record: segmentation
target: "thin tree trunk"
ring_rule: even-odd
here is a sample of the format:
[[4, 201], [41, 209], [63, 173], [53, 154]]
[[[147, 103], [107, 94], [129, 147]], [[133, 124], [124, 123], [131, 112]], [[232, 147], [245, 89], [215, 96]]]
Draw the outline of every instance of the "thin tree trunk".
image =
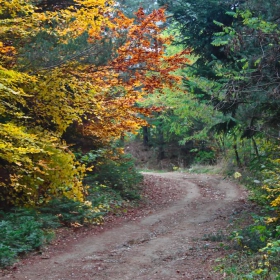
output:
[[145, 127], [142, 127], [143, 133], [143, 143], [144, 147], [148, 147], [149, 145], [149, 137], [150, 139], [149, 134], [149, 130], [147, 126], [143, 126]]
[[253, 137], [251, 138], [252, 140], [255, 152], [258, 158], [259, 158], [259, 153], [257, 145], [255, 140]]
[[240, 167], [241, 169], [242, 165], [239, 155], [237, 147], [237, 146], [236, 142], [233, 146], [235, 153], [236, 160], [238, 167]]
[[161, 160], [165, 158], [164, 145], [164, 137], [162, 128], [162, 124], [160, 123], [158, 126], [158, 143], [159, 147], [158, 160]]

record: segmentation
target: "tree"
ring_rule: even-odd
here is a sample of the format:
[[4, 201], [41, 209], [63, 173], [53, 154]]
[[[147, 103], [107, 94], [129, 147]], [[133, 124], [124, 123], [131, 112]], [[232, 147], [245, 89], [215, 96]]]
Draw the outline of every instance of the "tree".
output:
[[[180, 164], [189, 165], [195, 160], [202, 159], [201, 154], [207, 155], [211, 154], [211, 158], [204, 161], [214, 162], [214, 149], [217, 144], [215, 137], [208, 137], [207, 132], [218, 117], [219, 113], [215, 111], [205, 103], [203, 104], [199, 103], [191, 88], [187, 91], [184, 88], [183, 84], [178, 84], [178, 90], [164, 88], [164, 94], [160, 93], [156, 93], [148, 96], [141, 104], [143, 106], [157, 108], [157, 112], [152, 115], [149, 120], [151, 126], [149, 130], [149, 145], [158, 150], [158, 159], [165, 157], [169, 157], [170, 153], [169, 149], [173, 149], [172, 157], [174, 162], [179, 158]], [[184, 46], [177, 44], [167, 47], [166, 53], [170, 55], [181, 52]], [[176, 71], [176, 75], [180, 76], [185, 75], [186, 71], [191, 68], [196, 59], [193, 55], [189, 55], [189, 66], [181, 70]], [[177, 28], [172, 25], [165, 31], [165, 35], [172, 34], [175, 39], [178, 34]], [[198, 81], [201, 87], [204, 86], [202, 80]], [[194, 85], [194, 77], [193, 82]]]
[[[264, 132], [271, 136], [277, 137], [279, 128], [277, 126], [279, 119], [279, 104], [278, 100], [279, 92], [279, 84], [280, 80], [278, 74], [280, 66], [278, 62], [279, 54], [279, 20], [277, 21], [277, 16], [273, 14], [272, 9], [265, 15], [260, 15], [253, 0], [250, 10], [245, 10], [246, 6], [241, 6], [244, 10], [240, 9], [237, 13], [231, 13], [236, 20], [236, 24], [232, 27], [222, 26], [224, 31], [218, 34], [213, 44], [224, 48], [225, 53], [235, 60], [234, 64], [226, 66], [228, 68], [218, 71], [218, 75], [226, 79], [224, 95], [217, 97], [217, 105], [222, 111], [227, 106], [231, 106], [232, 110], [239, 119], [244, 118], [246, 127], [243, 131], [242, 137], [251, 137], [258, 132]], [[227, 102], [226, 106], [221, 106], [222, 102], [224, 103]]]
[[173, 13], [175, 22], [180, 34], [177, 41], [193, 49], [199, 58], [187, 72], [188, 78], [185, 83], [187, 90], [192, 91], [200, 102], [211, 105], [214, 110], [221, 112], [223, 116], [217, 120], [211, 130], [231, 137], [234, 133], [237, 141], [247, 138], [251, 138], [256, 148], [254, 137], [263, 133], [269, 137], [278, 137], [278, 129], [279, 111], [278, 99], [279, 91], [279, 78], [277, 74], [279, 70], [278, 60], [279, 52], [279, 17], [277, 13], [279, 4], [274, 1], [269, 2], [248, 0], [240, 2], [222, 1], [210, 1], [206, 3], [189, 1], [168, 2], [168, 9]]
[[224, 53], [219, 50], [219, 48], [211, 44], [215, 33], [221, 31], [221, 27], [215, 24], [214, 20], [218, 21], [226, 25], [230, 25], [233, 21], [232, 17], [226, 14], [226, 12], [236, 8], [236, 5], [231, 1], [221, 1], [215, 0], [205, 1], [197, 0], [199, 1], [191, 0], [176, 1], [162, 0], [159, 3], [166, 6], [168, 10], [171, 14], [170, 18], [173, 19], [174, 28], [180, 31], [180, 36], [177, 36], [176, 44], [181, 44], [192, 48], [194, 54], [198, 55], [198, 59], [196, 62], [200, 67], [213, 60], [213, 56], [220, 58], [225, 58]]
[[[1, 58], [0, 85], [2, 118], [0, 126], [1, 188], [1, 204], [18, 204], [37, 205], [47, 202], [54, 196], [64, 196], [81, 201], [85, 198], [87, 187], [81, 183], [87, 167], [76, 161], [75, 156], [68, 146], [75, 145], [75, 149], [84, 148], [85, 144], [92, 147], [107, 145], [111, 140], [119, 137], [126, 131], [134, 132], [146, 123], [138, 114], [148, 114], [149, 110], [135, 106], [136, 102], [146, 94], [151, 93], [166, 86], [174, 87], [179, 79], [172, 72], [186, 63], [185, 52], [171, 56], [164, 56], [164, 46], [170, 39], [161, 37], [161, 28], [157, 23], [165, 20], [163, 8], [146, 16], [143, 9], [139, 10], [135, 22], [116, 10], [110, 1], [96, 0], [84, 1], [76, 0], [73, 5], [68, 5], [71, 1], [56, 7], [54, 1], [38, 1], [39, 8], [31, 1], [4, 2], [0, 11], [1, 16], [0, 49]], [[105, 59], [99, 59], [104, 53], [103, 45], [110, 50]], [[82, 143], [79, 138], [85, 139]]]

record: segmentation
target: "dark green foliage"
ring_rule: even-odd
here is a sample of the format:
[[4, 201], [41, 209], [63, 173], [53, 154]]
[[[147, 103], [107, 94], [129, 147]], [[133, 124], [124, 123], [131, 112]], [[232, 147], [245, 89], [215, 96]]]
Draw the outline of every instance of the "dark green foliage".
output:
[[[257, 140], [265, 135], [270, 139], [278, 137], [279, 131], [280, 109], [279, 97], [280, 81], [279, 75], [280, 67], [279, 59], [280, 51], [279, 45], [280, 31], [280, 1], [248, 0], [239, 2], [214, 0], [206, 1], [198, 1], [188, 0], [176, 1], [162, 0], [159, 4], [167, 4], [167, 8], [170, 13], [174, 28], [180, 33], [175, 36], [175, 44], [182, 44], [186, 47], [191, 48], [198, 58], [193, 65], [185, 70], [185, 87], [201, 105], [212, 106], [213, 110], [220, 113], [212, 123], [209, 136], [214, 133], [231, 139], [235, 143], [231, 145], [236, 156], [236, 162], [241, 168], [240, 148], [243, 144], [243, 139], [252, 139], [254, 145], [255, 157], [259, 156], [257, 145]], [[220, 151], [225, 152], [225, 147]]]
[[1, 212], [2, 220], [0, 223], [0, 266], [6, 266], [12, 264], [15, 260], [16, 256], [23, 254], [32, 250], [40, 248], [45, 242], [49, 239], [50, 235], [47, 231], [42, 231], [42, 223], [37, 219], [34, 211], [25, 210], [21, 209], [17, 209], [12, 212], [8, 213]]
[[244, 228], [240, 231], [238, 235], [239, 237], [239, 244], [243, 250], [244, 247], [254, 252], [256, 252], [260, 249], [266, 246], [268, 240], [271, 236], [271, 232], [265, 224], [260, 225], [256, 225], [254, 224]]
[[21, 60], [23, 67], [23, 71], [27, 67], [35, 72], [39, 71], [43, 69], [52, 68], [62, 65], [71, 61], [75, 61], [81, 64], [86, 64], [95, 65], [95, 67], [106, 64], [113, 55], [113, 48], [118, 47], [118, 41], [114, 42], [114, 47], [111, 39], [105, 36], [93, 45], [88, 42], [89, 37], [87, 33], [84, 33], [80, 36], [67, 42], [67, 44], [60, 44], [56, 34], [50, 34], [43, 30], [36, 35], [38, 36], [32, 38], [28, 44], [21, 51]]
[[202, 151], [198, 151], [194, 159], [194, 163], [205, 164], [214, 164], [216, 161], [216, 155], [214, 151], [208, 150], [210, 151], [206, 151], [200, 150]]
[[78, 223], [82, 225], [90, 223], [99, 223], [102, 221], [102, 217], [106, 212], [105, 207], [103, 208], [98, 207], [97, 211], [92, 207], [100, 205], [100, 201], [95, 198], [91, 206], [83, 203], [70, 200], [65, 198], [51, 200], [46, 206], [36, 209], [30, 209], [18, 208], [10, 209], [9, 212], [0, 212], [0, 216], [1, 220], [0, 225], [0, 266], [4, 267], [13, 263], [18, 256], [39, 248], [50, 240], [54, 235], [52, 230], [61, 226], [70, 226]]
[[87, 199], [93, 203], [93, 207], [99, 204], [110, 204], [110, 201], [119, 201], [123, 198], [136, 199], [140, 199], [140, 184], [143, 177], [136, 169], [134, 160], [130, 154], [123, 154], [123, 149], [118, 147], [123, 145], [120, 143], [114, 143], [111, 150], [109, 151], [105, 148], [88, 151], [87, 153], [78, 152], [75, 154], [77, 159], [89, 167], [94, 166], [93, 171], [87, 173], [84, 183], [90, 186], [89, 191], [89, 196]]
[[135, 168], [133, 158], [129, 155], [121, 155], [117, 160], [109, 159], [104, 159], [104, 161], [97, 166], [95, 172], [94, 176], [94, 180], [101, 184], [102, 184], [120, 193], [121, 196], [126, 199], [140, 199], [140, 183], [142, 180], [142, 176]]
[[5, 267], [10, 265], [15, 261], [17, 253], [9, 246], [7, 246], [1, 243], [0, 244], [0, 267]]
[[225, 134], [232, 130], [237, 124], [236, 120], [235, 120], [232, 118], [228, 118], [228, 120], [221, 122], [218, 123], [212, 126], [209, 132], [214, 132], [218, 134], [224, 133]]
[[114, 208], [114, 206], [119, 206], [123, 203], [123, 199], [120, 193], [117, 191], [113, 189], [108, 187], [101, 183], [97, 181], [96, 182], [95, 176], [90, 175], [86, 177], [85, 182], [86, 184], [90, 186], [88, 193], [89, 193], [87, 199], [92, 202], [93, 207], [94, 206], [103, 205]]
[[255, 214], [252, 214], [254, 221], [253, 223], [245, 227], [238, 231], [232, 232], [232, 239], [235, 240], [239, 248], [255, 252], [258, 252], [260, 249], [265, 247], [269, 241], [278, 236], [277, 230], [275, 228], [275, 224], [270, 224], [266, 223], [266, 218], [262, 216], [259, 216]]
[[60, 225], [64, 225], [69, 226], [74, 223], [85, 224], [91, 222], [93, 222], [95, 218], [102, 217], [106, 212], [94, 212], [91, 207], [84, 204], [80, 202], [71, 200], [65, 197], [60, 199], [54, 199], [47, 204], [46, 206], [39, 209], [40, 211], [42, 222], [45, 228], [56, 227]]
[[[223, 32], [217, 33], [213, 44], [223, 48], [228, 57], [232, 58], [234, 62], [226, 64], [224, 60], [217, 62], [220, 66], [223, 65], [223, 69], [219, 70], [220, 81], [224, 84], [224, 92], [216, 96], [218, 101], [215, 108], [221, 111], [225, 114], [231, 113], [233, 117], [238, 118], [244, 127], [243, 137], [247, 137], [253, 135], [252, 131], [264, 131], [269, 128], [269, 135], [279, 133], [271, 130], [276, 128], [279, 121], [279, 83], [280, 85], [278, 60], [280, 51], [279, 46], [279, 22], [271, 22], [265, 15], [260, 15], [253, 3], [255, 1], [247, 1], [252, 3], [247, 11], [247, 5], [242, 5], [240, 10], [236, 13], [231, 13], [235, 19], [233, 27], [229, 26], [223, 26]], [[230, 106], [224, 106], [224, 104], [233, 104]]]
[[207, 67], [206, 62], [213, 61], [213, 56], [222, 59], [226, 56], [221, 52], [219, 48], [211, 44], [215, 33], [222, 31], [221, 27], [216, 25], [213, 20], [216, 20], [225, 24], [230, 24], [234, 20], [226, 14], [226, 11], [231, 10], [234, 6], [231, 1], [225, 1], [211, 0], [207, 1], [199, 0], [191, 0], [175, 1], [163, 0], [159, 3], [167, 6], [169, 11], [171, 12], [176, 23], [176, 27], [180, 30], [179, 44], [183, 44], [186, 46], [193, 48], [194, 53], [200, 56], [199, 61], [200, 67], [205, 68], [204, 72], [211, 72], [210, 67]]

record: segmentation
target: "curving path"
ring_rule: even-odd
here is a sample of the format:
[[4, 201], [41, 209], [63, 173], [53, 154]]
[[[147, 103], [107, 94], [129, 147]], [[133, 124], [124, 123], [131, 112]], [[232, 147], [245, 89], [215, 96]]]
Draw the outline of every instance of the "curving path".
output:
[[216, 245], [203, 240], [203, 235], [225, 229], [228, 224], [227, 219], [245, 202], [246, 194], [240, 187], [217, 176], [190, 174], [172, 172], [168, 173], [144, 173], [145, 177], [156, 184], [161, 190], [164, 197], [165, 188], [173, 188], [179, 195], [176, 199], [160, 204], [149, 206], [149, 210], [144, 217], [128, 221], [124, 220], [120, 224], [106, 230], [99, 234], [85, 236], [78, 241], [68, 245], [65, 250], [48, 258], [38, 258], [37, 261], [27, 262], [19, 265], [14, 272], [3, 275], [0, 279], [58, 280], [69, 280], [73, 279], [88, 280], [123, 280], [127, 279], [144, 280], [199, 279], [222, 279], [221, 275], [215, 274], [211, 269], [216, 258], [224, 254]]

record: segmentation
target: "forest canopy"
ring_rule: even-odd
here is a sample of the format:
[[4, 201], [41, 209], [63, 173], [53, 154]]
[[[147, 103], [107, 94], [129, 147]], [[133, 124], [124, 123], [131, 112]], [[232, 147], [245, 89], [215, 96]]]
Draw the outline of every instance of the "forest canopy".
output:
[[[242, 250], [242, 256], [231, 258], [244, 264], [244, 251], [251, 260], [248, 273], [240, 271], [240, 279], [267, 279], [279, 275], [280, 229], [280, 153], [279, 149], [280, 121], [280, 2], [276, 0], [206, 0], [160, 0], [156, 1], [108, 0], [0, 0], [0, 217], [12, 218], [0, 224], [0, 232], [8, 241], [0, 244], [0, 266], [10, 264], [16, 255], [24, 251], [15, 240], [15, 248], [10, 246], [8, 232], [15, 238], [13, 221], [18, 219], [20, 226], [19, 232], [23, 232], [25, 213], [28, 217], [27, 222], [39, 229], [44, 223], [48, 229], [51, 224], [73, 226], [88, 223], [99, 224], [111, 205], [117, 208], [124, 202], [140, 197], [139, 186], [142, 176], [135, 168], [132, 157], [124, 153], [124, 144], [126, 139], [141, 142], [143, 154], [153, 155], [146, 161], [141, 159], [139, 166], [184, 171], [192, 172], [197, 163], [200, 172], [216, 164], [225, 178], [234, 179], [247, 185], [250, 190], [250, 198], [261, 205], [264, 216], [253, 217], [253, 225], [235, 232], [232, 238]], [[44, 232], [40, 230], [39, 239], [27, 251], [40, 246]], [[43, 223], [37, 214], [47, 214]], [[229, 270], [222, 265], [221, 271], [227, 274]], [[33, 227], [29, 226], [28, 234], [33, 234]]]
[[181, 79], [173, 72], [188, 62], [186, 57], [187, 51], [168, 56], [164, 52], [171, 38], [160, 36], [165, 18], [164, 9], [153, 10], [148, 16], [141, 7], [132, 19], [124, 15], [113, 1], [96, 0], [80, 1], [16, 1], [1, 1], [0, 16], [1, 29], [0, 34], [0, 94], [1, 98], [0, 147], [1, 205], [37, 205], [48, 202], [51, 198], [63, 195], [71, 199], [83, 201], [87, 193], [87, 188], [82, 182], [86, 172], [92, 170], [93, 167], [80, 162], [74, 152], [84, 152], [110, 146], [111, 141], [121, 138], [127, 132], [133, 133], [146, 123], [139, 115], [149, 115], [151, 110], [137, 106], [137, 101], [146, 95], [167, 87], [175, 87]]

